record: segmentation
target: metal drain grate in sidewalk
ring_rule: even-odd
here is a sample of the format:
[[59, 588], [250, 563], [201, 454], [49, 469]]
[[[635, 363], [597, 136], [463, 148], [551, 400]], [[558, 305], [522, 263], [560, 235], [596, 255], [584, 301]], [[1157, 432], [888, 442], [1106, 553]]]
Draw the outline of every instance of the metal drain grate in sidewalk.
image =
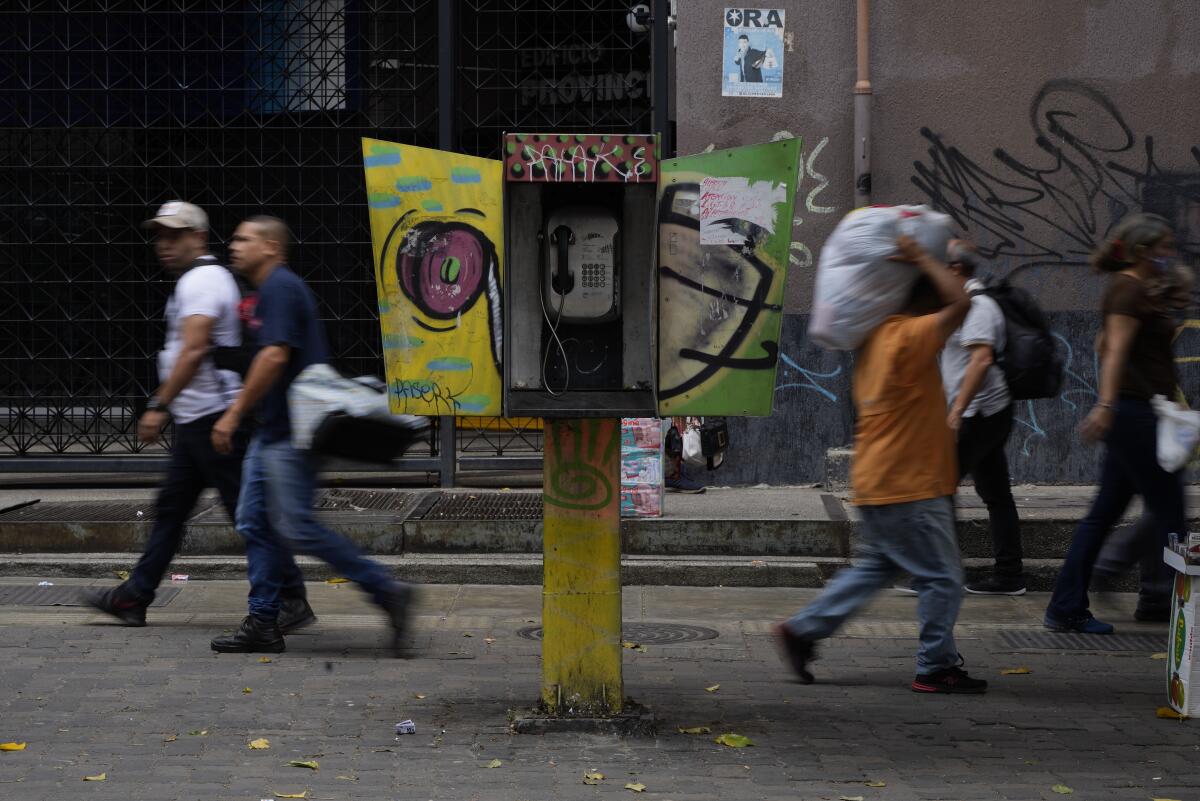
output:
[[0, 523], [49, 522], [97, 522], [110, 523], [133, 522], [152, 522], [154, 518], [154, 500], [145, 501], [41, 503], [0, 514]]
[[422, 516], [422, 520], [541, 520], [543, 513], [542, 493], [529, 492], [513, 492], [481, 493], [447, 492]]
[[406, 514], [416, 507], [426, 494], [421, 492], [401, 492], [381, 490], [349, 489], [333, 489], [325, 491], [316, 504], [316, 509], [323, 511], [384, 511], [400, 514]]
[[[80, 596], [82, 591], [89, 588], [77, 586], [44, 586], [4, 585], [0, 587], [0, 606], [85, 606]], [[180, 593], [181, 587], [160, 587], [156, 592], [156, 596], [150, 606], [155, 607], [165, 606]]]
[[[622, 640], [643, 645], [673, 645], [715, 639], [719, 637], [719, 633], [713, 629], [696, 625], [650, 622], [630, 622], [622, 625]], [[543, 635], [542, 626], [532, 626], [518, 630], [517, 635], [525, 639], [540, 641]]]
[[1141, 651], [1156, 652], [1164, 650], [1167, 644], [1167, 635], [1139, 634], [1091, 635], [1047, 632], [1003, 630], [998, 633], [1001, 641], [1008, 647], [1018, 650], [1104, 651]]

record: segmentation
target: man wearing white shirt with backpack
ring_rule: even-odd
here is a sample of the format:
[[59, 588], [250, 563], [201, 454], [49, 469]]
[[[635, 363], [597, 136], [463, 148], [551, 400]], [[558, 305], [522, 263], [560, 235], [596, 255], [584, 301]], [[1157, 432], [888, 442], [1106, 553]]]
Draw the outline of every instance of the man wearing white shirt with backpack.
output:
[[[165, 204], [142, 226], [155, 232], [155, 252], [162, 266], [177, 280], [165, 309], [166, 338], [158, 357], [159, 387], [148, 401], [138, 426], [139, 439], [148, 445], [158, 440], [169, 418], [174, 418], [175, 434], [167, 475], [156, 499], [154, 524], [145, 551], [127, 581], [106, 591], [86, 593], [85, 602], [133, 627], [145, 625], [146, 611], [169, 565], [179, 549], [188, 518], [204, 489], [215, 487], [231, 519], [235, 518], [248, 431], [239, 431], [237, 447], [227, 454], [218, 453], [211, 444], [211, 429], [237, 396], [243, 384], [237, 372], [218, 368], [212, 355], [216, 348], [236, 349], [241, 345], [240, 290], [233, 274], [208, 252], [209, 221], [204, 211], [192, 204], [174, 200]], [[286, 573], [288, 603], [281, 617], [294, 629], [316, 620], [306, 601], [302, 575], [292, 559]]]
[[966, 240], [952, 240], [947, 249], [947, 265], [971, 296], [971, 307], [962, 325], [948, 340], [939, 358], [948, 406], [948, 425], [957, 434], [957, 451], [960, 479], [971, 474], [977, 493], [988, 509], [995, 562], [993, 576], [965, 585], [966, 592], [975, 594], [1016, 596], [1025, 593], [1019, 520], [1011, 490], [1005, 449], [1013, 424], [1013, 401], [1003, 370], [996, 362], [1006, 340], [1005, 317], [998, 303], [983, 292], [984, 285], [974, 276], [980, 260], [975, 248]]

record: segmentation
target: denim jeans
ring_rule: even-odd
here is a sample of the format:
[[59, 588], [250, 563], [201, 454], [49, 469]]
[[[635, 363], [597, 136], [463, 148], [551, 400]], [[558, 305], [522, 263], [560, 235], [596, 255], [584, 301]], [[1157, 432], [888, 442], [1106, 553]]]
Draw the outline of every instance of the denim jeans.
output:
[[147, 602], [152, 601], [166, 571], [181, 546], [186, 524], [200, 496], [208, 486], [216, 489], [225, 508], [232, 517], [238, 505], [242, 460], [249, 434], [241, 430], [235, 435], [233, 453], [220, 455], [212, 446], [211, 429], [222, 413], [218, 412], [187, 423], [177, 424], [166, 477], [155, 501], [155, 520], [145, 549], [134, 569], [126, 586], [138, 598]]
[[1023, 580], [1022, 546], [1018, 515], [1011, 489], [1005, 448], [1013, 423], [1013, 406], [1009, 406], [990, 416], [977, 415], [963, 419], [958, 436], [957, 451], [961, 478], [969, 474], [973, 477], [976, 492], [987, 508], [995, 562], [994, 573], [1000, 579]]
[[242, 500], [238, 509], [238, 529], [246, 539], [250, 582], [249, 613], [264, 620], [278, 617], [280, 590], [291, 568], [296, 570], [292, 552], [315, 556], [330, 564], [343, 576], [362, 586], [379, 604], [396, 583], [386, 568], [364, 556], [351, 541], [319, 524], [314, 517], [313, 504], [318, 465], [310, 455], [294, 448], [288, 439], [264, 443], [257, 434], [249, 446], [245, 464]]
[[962, 599], [963, 574], [956, 537], [952, 496], [904, 503], [861, 507], [862, 525], [854, 564], [836, 574], [817, 599], [784, 624], [795, 634], [810, 640], [819, 640], [830, 636], [880, 589], [889, 585], [897, 572], [905, 571], [913, 577], [912, 587], [919, 593], [917, 610], [920, 623], [920, 643], [917, 656], [917, 674], [926, 674], [957, 665], [959, 657], [953, 634]]
[[1047, 608], [1047, 615], [1062, 621], [1080, 618], [1088, 614], [1089, 602], [1087, 592], [1095, 564], [1107, 539], [1135, 494], [1140, 495], [1148, 512], [1153, 516], [1154, 529], [1144, 535], [1152, 538], [1148, 546], [1160, 549], [1166, 542], [1167, 532], [1186, 532], [1182, 473], [1167, 473], [1157, 462], [1157, 419], [1148, 401], [1122, 397], [1117, 403], [1112, 426], [1108, 434], [1099, 487], [1091, 508], [1076, 530]]

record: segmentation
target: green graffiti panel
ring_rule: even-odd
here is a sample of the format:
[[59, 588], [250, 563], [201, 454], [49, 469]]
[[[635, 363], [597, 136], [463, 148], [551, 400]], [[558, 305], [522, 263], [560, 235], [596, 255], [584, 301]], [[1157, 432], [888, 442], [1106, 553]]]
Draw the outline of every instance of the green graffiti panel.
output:
[[658, 352], [659, 369], [659, 411], [661, 415], [766, 416], [771, 413], [779, 351], [779, 343], [801, 139], [790, 139], [662, 161], [658, 200], [659, 247]]

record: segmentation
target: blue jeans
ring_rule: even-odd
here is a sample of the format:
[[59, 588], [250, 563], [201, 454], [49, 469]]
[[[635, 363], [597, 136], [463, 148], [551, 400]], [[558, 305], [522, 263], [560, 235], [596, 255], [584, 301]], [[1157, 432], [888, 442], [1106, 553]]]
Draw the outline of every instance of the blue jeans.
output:
[[1079, 524], [1067, 553], [1047, 609], [1047, 615], [1063, 622], [1088, 615], [1089, 603], [1087, 592], [1094, 567], [1106, 541], [1135, 494], [1142, 496], [1146, 510], [1153, 516], [1153, 524], [1141, 535], [1150, 539], [1138, 548], [1148, 553], [1155, 552], [1159, 560], [1169, 532], [1186, 532], [1182, 472], [1173, 474], [1165, 472], [1157, 462], [1157, 419], [1148, 401], [1122, 397], [1117, 404], [1112, 426], [1106, 439], [1106, 448], [1098, 491], [1089, 512]]
[[[250, 585], [249, 608], [250, 615], [274, 620], [278, 616], [280, 597], [306, 597], [303, 576], [291, 552], [277, 534], [268, 515], [267, 500], [268, 492], [266, 474], [259, 441], [256, 435], [248, 446], [242, 465], [242, 480], [235, 518], [235, 528], [245, 538]], [[256, 598], [255, 587], [269, 584], [272, 588], [270, 598]]]
[[[360, 585], [380, 604], [396, 584], [386, 568], [367, 558], [351, 541], [319, 524], [312, 511], [318, 465], [310, 455], [294, 448], [289, 439], [265, 442], [256, 434], [250, 445], [243, 470], [243, 488], [238, 510], [238, 529], [246, 539], [250, 581], [249, 614], [259, 618], [274, 619], [278, 616], [280, 591], [289, 563], [294, 566], [292, 552], [315, 556], [330, 564], [343, 576]], [[255, 525], [265, 516], [271, 525]], [[259, 489], [251, 492], [252, 483]]]
[[858, 507], [863, 518], [855, 562], [835, 575], [818, 598], [784, 624], [795, 634], [810, 640], [819, 640], [830, 636], [880, 589], [890, 584], [899, 569], [908, 572], [913, 578], [912, 587], [918, 591], [918, 616], [920, 623], [920, 643], [917, 656], [917, 674], [927, 674], [957, 665], [959, 657], [953, 634], [962, 599], [963, 575], [956, 536], [952, 496], [887, 505]]

